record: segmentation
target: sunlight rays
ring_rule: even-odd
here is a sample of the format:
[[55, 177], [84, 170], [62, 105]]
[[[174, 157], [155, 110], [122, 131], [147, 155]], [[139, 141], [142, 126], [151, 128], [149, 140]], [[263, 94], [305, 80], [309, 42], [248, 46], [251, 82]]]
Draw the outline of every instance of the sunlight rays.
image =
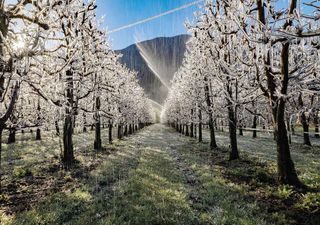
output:
[[146, 63], [149, 68], [159, 80], [168, 90], [170, 90], [170, 86], [163, 78], [161, 74], [161, 73], [156, 65], [156, 63], [157, 61], [153, 59], [151, 55], [143, 44], [137, 41], [136, 43], [137, 49], [138, 47], [139, 52], [143, 59]]

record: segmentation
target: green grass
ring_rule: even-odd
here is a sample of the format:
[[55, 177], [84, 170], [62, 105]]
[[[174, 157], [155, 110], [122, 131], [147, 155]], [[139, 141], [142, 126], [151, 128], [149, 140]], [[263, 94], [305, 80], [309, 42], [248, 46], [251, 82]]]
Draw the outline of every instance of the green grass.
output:
[[[273, 224], [273, 221], [267, 221], [266, 212], [263, 208], [259, 207], [254, 199], [246, 195], [246, 189], [222, 177], [223, 167], [218, 165], [213, 165], [213, 157], [216, 158], [208, 148], [206, 144], [198, 144], [191, 140], [192, 144], [188, 143], [181, 146], [176, 150], [176, 154], [180, 156], [183, 162], [180, 169], [185, 170], [187, 167], [189, 171], [188, 173], [193, 175], [194, 179], [190, 181], [190, 192], [194, 201], [193, 206], [197, 213], [199, 220], [197, 224]], [[227, 154], [219, 154], [223, 161], [227, 163]]]
[[[311, 187], [320, 189], [320, 144], [320, 139], [316, 138], [312, 138], [313, 147], [303, 145], [302, 137], [298, 136], [293, 136], [293, 142], [291, 145], [291, 155], [298, 173], [300, 179], [306, 184]], [[276, 171], [276, 146], [275, 142], [272, 137], [272, 134], [267, 135], [267, 134], [258, 133], [259, 137], [255, 139], [251, 138], [252, 132], [245, 132], [243, 136], [238, 136], [238, 144], [241, 155], [245, 154], [256, 159], [253, 160], [265, 163], [272, 164], [269, 168], [274, 174]], [[227, 147], [229, 140], [228, 133], [221, 132], [217, 132], [216, 136], [219, 147]], [[209, 140], [209, 135], [207, 131], [205, 131], [204, 136], [204, 140], [208, 142]]]
[[[107, 129], [103, 133], [104, 146], [109, 150], [98, 153], [92, 150], [93, 133], [75, 134], [76, 157], [80, 162], [69, 171], [62, 170], [59, 166], [59, 141], [47, 135], [41, 145], [33, 141], [27, 141], [5, 147], [5, 160], [8, 160], [8, 150], [13, 148], [11, 164], [5, 164], [5, 186], [10, 187], [0, 198], [1, 209], [0, 214], [1, 224], [78, 224], [142, 225], [171, 224], [175, 225], [212, 224], [224, 225], [231, 224], [255, 225], [274, 224], [298, 224], [305, 219], [305, 224], [312, 224], [310, 217], [317, 215], [312, 213], [318, 206], [320, 196], [316, 193], [299, 193], [289, 186], [276, 186], [274, 159], [265, 157], [273, 151], [259, 150], [252, 152], [260, 140], [273, 146], [268, 138], [253, 140], [247, 138], [250, 148], [243, 150], [244, 137], [240, 140], [242, 159], [231, 162], [228, 161], [228, 150], [222, 147], [216, 153], [209, 150], [208, 143], [198, 143], [193, 139], [181, 136], [169, 128], [159, 125], [153, 125], [122, 141], [116, 141], [112, 146], [107, 144]], [[316, 182], [315, 169], [317, 163], [309, 168], [304, 165], [305, 173], [308, 173], [310, 183]], [[224, 133], [218, 135], [220, 144], [224, 141]], [[302, 155], [299, 163], [308, 162], [310, 155], [305, 160]], [[301, 215], [298, 219], [295, 214]]]

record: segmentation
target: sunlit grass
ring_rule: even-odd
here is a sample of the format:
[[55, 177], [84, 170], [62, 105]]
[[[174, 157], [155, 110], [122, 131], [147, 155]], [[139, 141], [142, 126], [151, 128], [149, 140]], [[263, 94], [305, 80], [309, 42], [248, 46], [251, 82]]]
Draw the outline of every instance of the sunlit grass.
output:
[[129, 173], [129, 180], [124, 184], [119, 186], [119, 193], [113, 200], [114, 206], [109, 213], [109, 218], [113, 224], [191, 224], [194, 219], [193, 213], [188, 202], [187, 193], [184, 187], [182, 178], [175, 170], [173, 160], [168, 153], [156, 151], [146, 148], [142, 153], [139, 162], [140, 162], [137, 168]]

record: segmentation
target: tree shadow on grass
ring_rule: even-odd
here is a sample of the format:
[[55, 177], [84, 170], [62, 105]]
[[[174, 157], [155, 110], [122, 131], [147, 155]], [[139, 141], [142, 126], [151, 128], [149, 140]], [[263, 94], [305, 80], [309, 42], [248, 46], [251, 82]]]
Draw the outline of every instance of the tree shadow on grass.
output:
[[276, 224], [298, 224], [300, 225], [319, 224], [319, 211], [315, 205], [305, 208], [297, 207], [298, 204], [301, 204], [303, 194], [310, 194], [310, 192], [307, 193], [306, 190], [301, 190], [286, 186], [279, 186], [276, 179], [276, 169], [274, 165], [267, 162], [256, 157], [250, 157], [242, 152], [241, 159], [230, 161], [228, 159], [229, 150], [225, 148], [221, 148], [214, 151], [209, 150], [208, 147], [201, 144], [195, 144], [192, 157], [186, 152], [182, 153], [187, 156], [187, 158], [195, 163], [206, 165], [208, 170], [216, 174], [225, 186], [233, 186], [240, 191], [240, 195], [239, 199], [247, 199], [248, 202], [256, 202], [260, 208], [266, 210], [269, 216], [268, 220], [272, 222], [276, 221]]
[[[110, 154], [110, 152], [97, 152], [92, 149], [87, 150], [85, 146], [81, 146], [77, 151], [77, 156], [80, 160], [69, 170], [64, 170], [60, 161], [59, 153], [56, 149], [57, 140], [49, 138], [48, 140], [34, 142], [30, 140], [29, 145], [25, 146], [21, 143], [17, 143], [9, 146], [12, 149], [6, 149], [6, 151], [12, 151], [16, 152], [11, 164], [8, 163], [4, 165], [5, 175], [3, 181], [3, 192], [0, 199], [1, 211], [10, 215], [14, 215], [30, 209], [29, 207], [38, 205], [38, 202], [55, 193], [60, 192], [71, 187], [77, 187], [86, 182], [91, 177], [90, 172], [96, 169]], [[119, 149], [115, 149], [114, 154]]]
[[91, 203], [92, 199], [91, 195], [87, 192], [83, 190], [78, 189], [74, 191], [66, 193], [61, 192], [54, 194], [38, 204], [36, 208], [32, 208], [31, 210], [19, 215], [13, 219], [12, 224], [21, 225], [29, 225], [66, 224], [90, 224], [90, 221], [89, 221], [81, 215], [91, 210]]

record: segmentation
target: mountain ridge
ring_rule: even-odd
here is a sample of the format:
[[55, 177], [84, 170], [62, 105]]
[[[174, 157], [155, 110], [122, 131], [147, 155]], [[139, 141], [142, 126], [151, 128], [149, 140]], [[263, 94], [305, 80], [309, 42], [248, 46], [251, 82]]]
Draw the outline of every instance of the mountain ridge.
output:
[[149, 97], [151, 99], [161, 104], [163, 103], [168, 93], [170, 86], [170, 82], [173, 77], [174, 73], [178, 70], [182, 63], [186, 49], [186, 44], [190, 37], [191, 36], [185, 34], [169, 37], [159, 37], [134, 44], [120, 50], [116, 50], [116, 52], [121, 54], [120, 61], [123, 64], [128, 68], [132, 70], [137, 71], [139, 83]]

